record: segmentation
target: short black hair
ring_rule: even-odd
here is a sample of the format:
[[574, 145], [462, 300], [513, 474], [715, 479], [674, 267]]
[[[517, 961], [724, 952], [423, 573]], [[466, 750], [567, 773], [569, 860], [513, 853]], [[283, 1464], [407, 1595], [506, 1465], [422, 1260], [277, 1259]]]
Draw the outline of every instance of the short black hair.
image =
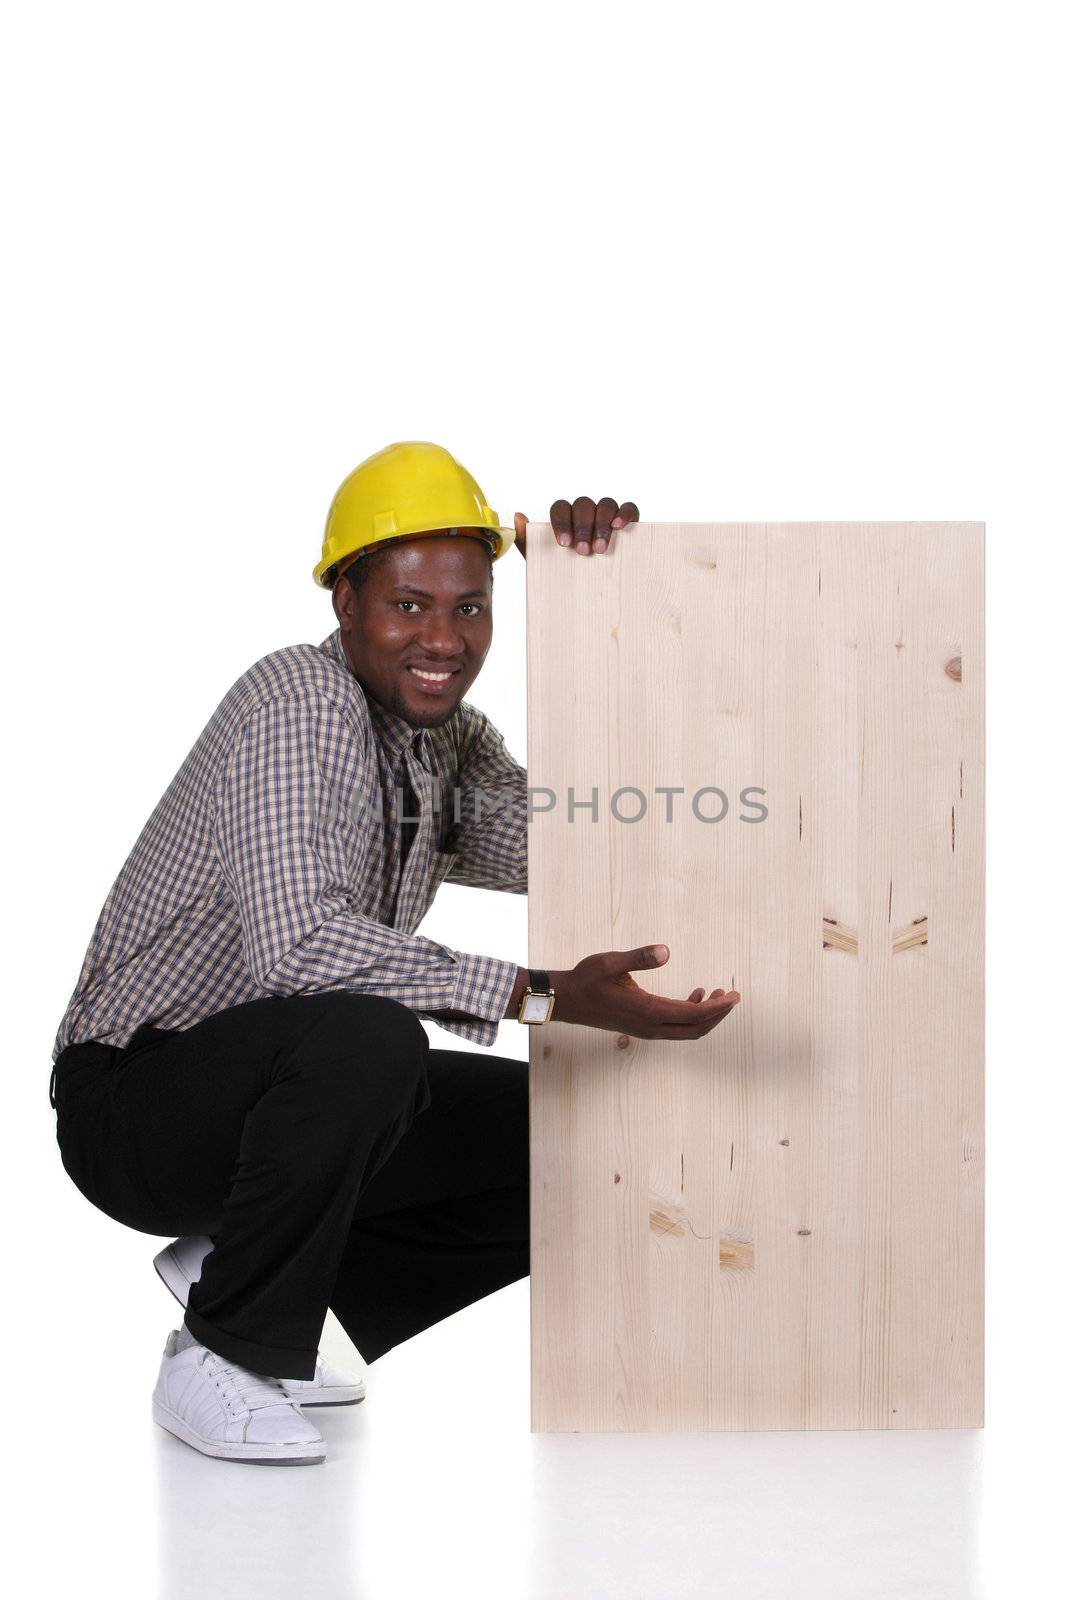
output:
[[[354, 593], [358, 593], [359, 589], [365, 584], [386, 553], [386, 546], [382, 548], [370, 551], [349, 565], [341, 576], [346, 579]], [[479, 541], [485, 550], [488, 560], [488, 582], [491, 593], [493, 584], [495, 563], [491, 549], [485, 541]], [[394, 541], [386, 541], [387, 546]]]

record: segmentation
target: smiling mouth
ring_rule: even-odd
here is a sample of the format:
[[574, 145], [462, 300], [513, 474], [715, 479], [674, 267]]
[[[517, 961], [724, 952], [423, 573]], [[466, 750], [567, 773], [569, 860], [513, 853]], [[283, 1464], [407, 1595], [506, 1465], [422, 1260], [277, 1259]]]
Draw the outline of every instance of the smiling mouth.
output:
[[440, 693], [447, 689], [453, 678], [458, 675], [459, 668], [444, 672], [438, 672], [409, 666], [406, 670], [411, 674], [420, 688], [429, 693]]

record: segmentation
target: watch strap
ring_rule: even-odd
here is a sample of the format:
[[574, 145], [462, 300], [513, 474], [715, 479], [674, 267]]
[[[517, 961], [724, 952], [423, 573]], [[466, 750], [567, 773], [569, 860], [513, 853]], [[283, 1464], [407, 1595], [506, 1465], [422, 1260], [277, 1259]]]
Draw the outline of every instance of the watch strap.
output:
[[551, 989], [548, 970], [530, 968], [528, 987], [532, 993], [547, 995]]

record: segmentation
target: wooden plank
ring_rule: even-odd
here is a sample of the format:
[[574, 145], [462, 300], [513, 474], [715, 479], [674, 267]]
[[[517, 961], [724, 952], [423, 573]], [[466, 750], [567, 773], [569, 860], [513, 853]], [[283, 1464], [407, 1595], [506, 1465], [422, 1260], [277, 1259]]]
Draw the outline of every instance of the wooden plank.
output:
[[[537, 808], [530, 830], [530, 962], [560, 969], [593, 952], [666, 942], [671, 960], [636, 980], [653, 992], [683, 998], [697, 985], [740, 989], [742, 1004], [699, 1043], [641, 1041], [559, 1022], [531, 1029], [532, 1431], [683, 1430], [978, 1427], [983, 1423], [983, 525], [962, 523], [644, 524], [625, 530], [605, 557], [560, 552], [546, 524], [528, 529], [529, 779]], [[599, 813], [569, 807], [597, 788]], [[681, 788], [667, 823], [665, 787]]]

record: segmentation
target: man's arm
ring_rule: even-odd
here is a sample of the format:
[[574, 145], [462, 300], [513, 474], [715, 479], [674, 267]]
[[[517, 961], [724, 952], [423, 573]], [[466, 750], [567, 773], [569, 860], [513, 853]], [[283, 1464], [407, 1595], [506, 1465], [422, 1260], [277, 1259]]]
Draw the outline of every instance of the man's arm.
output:
[[455, 950], [421, 936], [405, 934], [358, 912], [358, 889], [375, 864], [368, 860], [368, 832], [360, 824], [360, 799], [376, 807], [378, 776], [367, 770], [365, 731], [354, 726], [347, 711], [328, 699], [287, 696], [260, 707], [245, 721], [216, 783], [211, 802], [211, 835], [224, 877], [240, 911], [243, 957], [257, 985], [266, 993], [284, 995], [340, 989], [371, 993], [399, 1001], [418, 1013], [456, 1012], [456, 1019], [441, 1025], [480, 1044], [491, 1044], [511, 999], [518, 969], [516, 963]]
[[[522, 997], [529, 983], [529, 970], [519, 966], [509, 999], [502, 1019], [517, 1019]], [[470, 1017], [459, 1011], [432, 1012], [432, 1019], [447, 1027], [451, 1021], [471, 1021]]]
[[458, 857], [449, 870], [446, 882], [519, 894], [527, 893], [527, 772], [507, 750], [502, 736], [481, 710], [462, 703], [463, 723], [458, 761], [459, 817], [452, 824], [445, 847]]

